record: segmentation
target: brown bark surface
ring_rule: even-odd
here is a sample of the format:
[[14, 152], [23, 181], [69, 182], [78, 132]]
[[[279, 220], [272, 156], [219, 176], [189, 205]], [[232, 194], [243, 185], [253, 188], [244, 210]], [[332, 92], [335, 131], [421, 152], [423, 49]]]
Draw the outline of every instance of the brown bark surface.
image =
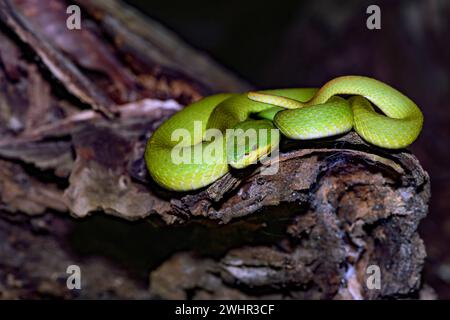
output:
[[[143, 159], [144, 143], [162, 121], [185, 105], [213, 92], [246, 90], [248, 85], [184, 43], [161, 26], [116, 1], [77, 1], [83, 11], [82, 30], [67, 30], [66, 25], [66, 3], [62, 1], [15, 1], [0, 1], [0, 298], [32, 297], [95, 298], [272, 298], [283, 299], [419, 297], [425, 248], [417, 232], [418, 224], [427, 214], [430, 191], [429, 177], [409, 151], [389, 152], [369, 146], [353, 133], [340, 137], [312, 142], [282, 141], [278, 174], [264, 175], [258, 166], [230, 173], [203, 191], [175, 195], [158, 187], [148, 176]], [[76, 263], [83, 269], [83, 290], [70, 292], [65, 286], [66, 267]], [[377, 265], [381, 271], [381, 289], [371, 290], [365, 285], [368, 279], [367, 266]]]

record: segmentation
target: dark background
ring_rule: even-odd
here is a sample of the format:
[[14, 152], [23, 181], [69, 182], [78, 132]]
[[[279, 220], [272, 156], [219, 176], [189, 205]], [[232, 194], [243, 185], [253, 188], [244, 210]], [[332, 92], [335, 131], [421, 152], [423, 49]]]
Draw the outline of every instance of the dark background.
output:
[[[128, 0], [127, 2], [170, 28], [195, 47], [208, 53], [219, 62], [258, 88], [308, 86], [320, 86], [333, 77], [346, 74], [357, 74], [371, 76], [393, 85], [414, 100], [423, 110], [425, 117], [424, 129], [418, 140], [411, 148], [431, 176], [432, 186], [432, 198], [428, 217], [421, 224], [421, 234], [426, 244], [428, 256], [423, 279], [436, 290], [440, 298], [450, 299], [450, 255], [448, 247], [450, 240], [450, 101], [449, 89], [450, 73], [450, 0], [408, 1], [291, 1], [206, 1]], [[366, 26], [366, 9], [372, 3], [381, 7], [381, 30], [369, 30]]]

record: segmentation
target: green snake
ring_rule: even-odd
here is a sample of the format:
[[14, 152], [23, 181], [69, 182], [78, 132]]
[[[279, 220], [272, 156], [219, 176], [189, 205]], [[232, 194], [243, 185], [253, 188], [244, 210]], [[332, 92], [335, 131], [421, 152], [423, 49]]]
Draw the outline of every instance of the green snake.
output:
[[[322, 138], [345, 133], [353, 129], [367, 142], [376, 146], [389, 149], [397, 149], [407, 147], [418, 137], [423, 125], [423, 114], [415, 103], [396, 89], [378, 80], [362, 76], [341, 76], [330, 81], [320, 88], [299, 88], [268, 90], [238, 94], [218, 94], [206, 97], [189, 105], [165, 121], [153, 134], [148, 141], [145, 152], [145, 161], [151, 177], [164, 188], [175, 191], [186, 191], [198, 189], [211, 184], [229, 171], [231, 167], [241, 169], [268, 155], [278, 145], [279, 137], [270, 133], [277, 129], [287, 138], [302, 140]], [[264, 140], [257, 136], [253, 140], [228, 144], [248, 129], [269, 131]], [[189, 161], [173, 161], [176, 154], [188, 155]], [[179, 133], [189, 134], [189, 139], [182, 139]], [[216, 133], [222, 133], [225, 138], [217, 139]], [[234, 129], [229, 135], [228, 129]]]

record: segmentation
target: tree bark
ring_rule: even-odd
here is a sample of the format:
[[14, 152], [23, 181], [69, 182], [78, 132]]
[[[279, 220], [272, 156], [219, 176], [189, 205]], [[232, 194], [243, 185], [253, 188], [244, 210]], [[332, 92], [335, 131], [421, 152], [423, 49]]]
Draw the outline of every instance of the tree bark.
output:
[[[368, 145], [354, 133], [331, 139], [309, 142], [282, 141], [278, 174], [265, 175], [263, 165], [230, 173], [204, 190], [180, 194], [164, 190], [151, 181], [144, 164], [143, 153], [146, 140], [161, 122], [188, 103], [214, 92], [247, 90], [249, 85], [232, 75], [203, 54], [191, 48], [163, 27], [117, 1], [75, 1], [82, 7], [82, 30], [68, 30], [65, 23], [67, 16], [65, 2], [4, 1], [0, 2], [0, 245], [0, 298], [32, 297], [95, 298], [182, 298], [368, 299], [400, 297], [419, 297], [421, 273], [425, 255], [424, 245], [417, 232], [418, 222], [427, 215], [430, 192], [429, 177], [409, 151], [388, 152]], [[87, 274], [83, 291], [70, 291], [65, 287], [66, 267], [77, 263]], [[371, 265], [381, 272], [380, 287], [373, 287]], [[125, 229], [131, 238], [120, 238]]]

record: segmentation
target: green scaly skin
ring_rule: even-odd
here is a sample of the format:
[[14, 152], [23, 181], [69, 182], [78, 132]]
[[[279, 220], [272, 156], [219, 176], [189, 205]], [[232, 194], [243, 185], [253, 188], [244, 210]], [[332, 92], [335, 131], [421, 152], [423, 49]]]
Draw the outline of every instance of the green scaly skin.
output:
[[[363, 139], [372, 144], [386, 149], [397, 149], [407, 147], [418, 137], [423, 125], [423, 115], [415, 103], [397, 90], [382, 82], [371, 78], [360, 76], [344, 76], [333, 79], [319, 89], [311, 88], [280, 89], [238, 94], [220, 94], [207, 97], [186, 107], [174, 115], [160, 126], [148, 141], [145, 153], [145, 160], [149, 171], [153, 179], [164, 188], [175, 191], [185, 191], [199, 189], [212, 183], [229, 171], [229, 167], [242, 168], [267, 155], [278, 145], [278, 139], [270, 136], [267, 141], [255, 141], [237, 151], [226, 147], [231, 138], [226, 133], [226, 129], [272, 129], [277, 128], [288, 138], [301, 140], [323, 138], [347, 132], [353, 128]], [[171, 152], [188, 152], [188, 154], [202, 154], [203, 158], [195, 163], [174, 163]], [[185, 129], [194, 138], [189, 141], [172, 141], [172, 133], [177, 129]], [[225, 135], [226, 139], [215, 139], [205, 136], [207, 129], [217, 129]], [[201, 121], [200, 132], [194, 133], [194, 121]], [[378, 107], [384, 114], [375, 112], [371, 103]], [[337, 95], [351, 95], [347, 101]], [[253, 120], [250, 116], [256, 116], [264, 120]], [[222, 152], [210, 153], [211, 148]]]

